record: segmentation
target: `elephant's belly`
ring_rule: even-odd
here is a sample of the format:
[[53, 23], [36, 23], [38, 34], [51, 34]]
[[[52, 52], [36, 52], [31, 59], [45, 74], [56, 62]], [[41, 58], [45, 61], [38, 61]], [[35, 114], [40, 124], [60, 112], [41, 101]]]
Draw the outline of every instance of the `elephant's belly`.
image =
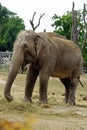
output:
[[71, 75], [71, 72], [65, 71], [61, 72], [55, 72], [50, 76], [54, 77], [58, 77], [62, 79], [68, 77], [72, 76]]

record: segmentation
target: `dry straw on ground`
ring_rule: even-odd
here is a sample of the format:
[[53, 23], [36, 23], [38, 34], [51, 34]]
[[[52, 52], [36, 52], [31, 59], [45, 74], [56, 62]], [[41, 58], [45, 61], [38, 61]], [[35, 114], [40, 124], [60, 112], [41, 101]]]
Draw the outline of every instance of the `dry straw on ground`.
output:
[[64, 91], [64, 87], [58, 79], [56, 79], [50, 78], [48, 90], [48, 102], [47, 107], [40, 106], [38, 103], [39, 94], [38, 90], [39, 91], [38, 79], [34, 89], [33, 96], [33, 102], [32, 104], [28, 102], [28, 103], [22, 101], [24, 94], [24, 87], [26, 78], [26, 74], [18, 74], [18, 75], [13, 85], [12, 90], [12, 94], [14, 97], [14, 102], [13, 100], [10, 104], [4, 97], [3, 94], [4, 86], [6, 81], [7, 75], [8, 74], [4, 72], [0, 72], [0, 130], [87, 130], [87, 100], [83, 100], [87, 98], [87, 76], [85, 75], [81, 76], [81, 82], [83, 83], [84, 87], [83, 89], [80, 85], [80, 83], [78, 86], [76, 96], [76, 106], [71, 106], [63, 102], [64, 97], [63, 95]]

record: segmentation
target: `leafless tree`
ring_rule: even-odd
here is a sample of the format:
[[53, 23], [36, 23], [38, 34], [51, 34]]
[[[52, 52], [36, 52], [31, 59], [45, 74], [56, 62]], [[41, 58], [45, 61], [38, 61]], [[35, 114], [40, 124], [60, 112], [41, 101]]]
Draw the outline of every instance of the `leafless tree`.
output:
[[[77, 23], [80, 18], [78, 20], [77, 17], [77, 12], [78, 11], [74, 10], [75, 4], [73, 1], [72, 12], [72, 25], [71, 36], [71, 40], [75, 43], [79, 45], [78, 42], [78, 36], [82, 28], [82, 26], [78, 31], [77, 28]], [[82, 16], [83, 14], [82, 18], [83, 16], [84, 28], [85, 28], [84, 31], [85, 31], [82, 43], [81, 48], [82, 53], [83, 53], [86, 45], [87, 39], [87, 13], [86, 6], [87, 6], [85, 3], [83, 8], [83, 12]], [[83, 64], [84, 68], [84, 72], [87, 72], [87, 62], [84, 62]]]
[[[71, 40], [78, 45], [78, 35], [81, 29], [81, 27], [78, 31], [77, 28], [77, 20], [78, 22], [77, 16], [77, 12], [78, 11], [74, 10], [75, 4], [73, 1], [72, 12], [72, 25], [71, 36]], [[79, 17], [79, 19], [80, 19], [80, 18]]]
[[85, 47], [87, 36], [87, 27], [86, 14], [86, 4], [84, 4], [83, 14], [83, 18], [85, 27], [85, 32], [84, 36], [83, 43], [81, 47], [82, 52], [83, 52]]
[[40, 14], [40, 16], [38, 22], [38, 23], [35, 27], [34, 22], [34, 18], [36, 14], [36, 13], [35, 11], [32, 17], [32, 19], [30, 19], [30, 23], [32, 27], [32, 28], [34, 32], [39, 25], [40, 25], [40, 21], [41, 19], [45, 14], [46, 13]]
[[[73, 1], [72, 12], [72, 25], [71, 36], [71, 40], [78, 45], [79, 45], [78, 42], [78, 36], [82, 28], [81, 26], [78, 30], [77, 27], [77, 22], [80, 18], [81, 17], [77, 18], [77, 12], [78, 11], [74, 10], [75, 4]], [[83, 51], [86, 43], [87, 35], [87, 28], [86, 15], [86, 4], [84, 4], [83, 14], [83, 18], [85, 27], [85, 32], [83, 42], [81, 48], [82, 52]]]

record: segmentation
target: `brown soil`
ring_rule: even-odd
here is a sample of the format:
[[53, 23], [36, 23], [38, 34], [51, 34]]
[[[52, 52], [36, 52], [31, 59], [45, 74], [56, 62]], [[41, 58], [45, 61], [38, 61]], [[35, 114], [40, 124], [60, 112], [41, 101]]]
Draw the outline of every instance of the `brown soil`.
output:
[[[77, 100], [76, 98], [77, 105], [75, 106], [71, 106], [63, 102], [63, 98], [62, 94], [64, 90], [63, 90], [59, 96], [59, 98], [57, 94], [56, 96], [56, 90], [54, 93], [54, 91], [50, 89], [48, 95], [49, 93], [48, 100], [49, 104], [46, 106], [39, 106], [37, 102], [38, 96], [38, 92], [37, 87], [35, 90], [33, 96], [33, 104], [29, 103], [25, 103], [20, 100], [22, 99], [24, 92], [24, 87], [22, 87], [18, 81], [14, 83], [12, 91], [15, 98], [13, 102], [12, 103], [8, 103], [3, 96], [3, 90], [5, 83], [6, 75], [5, 77], [0, 75], [0, 87], [1, 85], [0, 92], [0, 118], [3, 119], [11, 121], [14, 121], [25, 122], [25, 120], [31, 116], [35, 118], [36, 118], [36, 120], [32, 127], [33, 130], [87, 130], [87, 101], [82, 99], [85, 97], [87, 97], [87, 87], [86, 89], [87, 83], [87, 76], [81, 78], [85, 87], [84, 89], [79, 85], [80, 90], [78, 90], [77, 95]], [[18, 80], [22, 79], [22, 77], [20, 75]], [[23, 85], [24, 86], [24, 82]], [[55, 81], [56, 83], [56, 80]], [[60, 86], [60, 83], [59, 84]], [[53, 84], [52, 85], [53, 87]]]

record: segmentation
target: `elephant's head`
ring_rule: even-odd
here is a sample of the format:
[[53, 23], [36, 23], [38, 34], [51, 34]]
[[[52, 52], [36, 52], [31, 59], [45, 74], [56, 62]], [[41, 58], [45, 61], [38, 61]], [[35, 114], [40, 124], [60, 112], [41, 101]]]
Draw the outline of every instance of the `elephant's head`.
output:
[[10, 94], [10, 90], [14, 80], [18, 72], [20, 67], [23, 63], [23, 62], [26, 58], [27, 63], [31, 63], [35, 62], [35, 61], [37, 58], [41, 49], [43, 48], [43, 38], [33, 31], [29, 30], [25, 30], [21, 31], [18, 35], [17, 38], [14, 43], [13, 54], [12, 58], [11, 63], [10, 71], [7, 79], [6, 84], [4, 91], [4, 94], [7, 100], [9, 101], [13, 100], [13, 98]]

